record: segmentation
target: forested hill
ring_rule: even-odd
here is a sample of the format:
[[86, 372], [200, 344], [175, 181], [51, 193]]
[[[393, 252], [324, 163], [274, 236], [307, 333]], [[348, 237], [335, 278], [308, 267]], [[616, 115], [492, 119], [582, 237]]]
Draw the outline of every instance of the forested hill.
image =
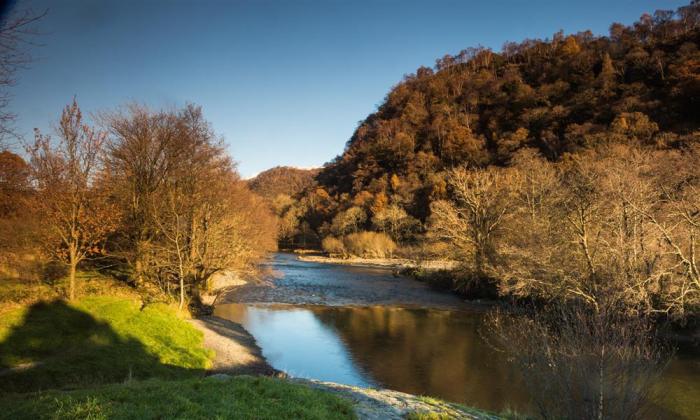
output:
[[292, 196], [299, 193], [313, 183], [313, 177], [318, 173], [319, 169], [305, 169], [286, 166], [279, 166], [263, 171], [248, 181], [249, 188], [264, 198], [271, 201], [282, 195]]
[[318, 176], [322, 199], [337, 209], [311, 214], [309, 220], [316, 227], [353, 202], [381, 199], [399, 203], [414, 217], [423, 220], [427, 216], [429, 200], [444, 193], [444, 183], [438, 174], [445, 169], [459, 165], [479, 166], [506, 165], [517, 150], [530, 146], [551, 160], [559, 160], [563, 155], [608, 142], [637, 142], [658, 147], [678, 147], [697, 140], [700, 121], [700, 2], [694, 1], [676, 11], [658, 11], [651, 15], [645, 14], [633, 25], [612, 24], [609, 36], [595, 36], [589, 31], [571, 35], [557, 33], [550, 39], [507, 43], [499, 53], [483, 48], [469, 48], [454, 56], [448, 55], [438, 60], [433, 68], [422, 67], [395, 86], [378, 109], [361, 123], [349, 141], [344, 152], [325, 167]]

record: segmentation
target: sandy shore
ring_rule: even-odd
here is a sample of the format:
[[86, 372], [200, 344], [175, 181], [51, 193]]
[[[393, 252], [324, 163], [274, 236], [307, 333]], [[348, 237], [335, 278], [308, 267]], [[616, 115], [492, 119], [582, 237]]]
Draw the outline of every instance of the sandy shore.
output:
[[374, 267], [381, 267], [402, 269], [405, 268], [419, 268], [431, 270], [448, 270], [457, 267], [457, 261], [443, 260], [419, 261], [407, 259], [389, 258], [391, 259], [374, 259], [354, 257], [346, 258], [329, 257], [316, 255], [299, 255], [297, 258], [301, 261], [318, 263], [348, 265], [354, 265]]
[[243, 374], [256, 375], [276, 375], [280, 373], [270, 366], [262, 354], [260, 347], [256, 343], [254, 337], [239, 324], [220, 318], [212, 316], [196, 318], [189, 321], [193, 326], [204, 333], [204, 346], [214, 351], [215, 355], [212, 368], [207, 372], [211, 374], [222, 373], [233, 375]]

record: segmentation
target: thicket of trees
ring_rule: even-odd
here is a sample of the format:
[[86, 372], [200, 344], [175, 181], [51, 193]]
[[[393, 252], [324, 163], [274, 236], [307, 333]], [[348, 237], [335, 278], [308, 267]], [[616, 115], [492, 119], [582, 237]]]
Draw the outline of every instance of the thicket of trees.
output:
[[263, 171], [248, 181], [250, 189], [271, 202], [275, 201], [280, 196], [284, 196], [291, 197], [301, 192], [313, 184], [313, 179], [320, 169], [304, 169], [286, 166], [279, 166]]
[[[41, 265], [48, 260], [66, 263], [69, 280], [68, 295], [72, 299], [76, 292], [76, 269], [87, 260], [94, 266], [118, 268], [139, 287], [163, 295], [178, 295], [181, 308], [191, 296], [206, 286], [206, 279], [216, 270], [242, 268], [254, 263], [266, 252], [275, 248], [275, 219], [262, 198], [251, 192], [240, 178], [220, 139], [215, 135], [198, 106], [188, 105], [181, 109], [166, 111], [154, 111], [138, 105], [130, 105], [119, 111], [102, 113], [98, 118], [99, 128], [87, 125], [77, 104], [74, 100], [63, 112], [54, 139], [37, 131], [34, 144], [28, 148], [29, 162], [8, 151], [0, 153], [0, 189], [3, 199], [0, 220], [3, 227], [3, 258], [25, 254], [43, 255], [33, 266]], [[24, 271], [20, 276], [42, 275]], [[32, 233], [15, 236], [18, 231]]]
[[580, 298], [597, 307], [600, 297], [614, 295], [645, 312], [682, 313], [700, 304], [697, 258], [700, 211], [700, 179], [697, 164], [700, 160], [700, 143], [681, 150], [652, 150], [636, 145], [617, 145], [570, 156], [560, 162], [550, 163], [532, 150], [525, 149], [515, 155], [511, 166], [471, 170], [457, 168], [450, 171], [447, 179], [450, 199], [433, 201], [429, 227], [430, 235], [453, 245], [453, 257], [463, 262], [467, 281], [492, 281], [501, 294], [519, 296]]

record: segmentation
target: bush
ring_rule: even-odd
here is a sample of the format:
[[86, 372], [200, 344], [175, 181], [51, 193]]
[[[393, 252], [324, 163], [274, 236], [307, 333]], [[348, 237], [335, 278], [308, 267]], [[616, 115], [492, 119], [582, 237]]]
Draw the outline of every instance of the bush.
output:
[[340, 255], [345, 256], [346, 252], [345, 247], [342, 241], [332, 236], [328, 236], [323, 239], [322, 244], [322, 249], [330, 255]]
[[343, 239], [344, 246], [348, 253], [356, 256], [370, 258], [384, 258], [392, 255], [396, 248], [395, 242], [387, 235], [383, 233], [373, 232], [359, 232], [345, 236]]
[[602, 298], [596, 306], [578, 301], [557, 301], [542, 307], [514, 307], [492, 312], [487, 319], [487, 325], [493, 334], [497, 348], [505, 352], [522, 372], [525, 384], [542, 418], [628, 419], [649, 418], [647, 411], [655, 402], [654, 388], [672, 353], [667, 345], [658, 339], [653, 318], [633, 313], [618, 300], [611, 298], [608, 303]]

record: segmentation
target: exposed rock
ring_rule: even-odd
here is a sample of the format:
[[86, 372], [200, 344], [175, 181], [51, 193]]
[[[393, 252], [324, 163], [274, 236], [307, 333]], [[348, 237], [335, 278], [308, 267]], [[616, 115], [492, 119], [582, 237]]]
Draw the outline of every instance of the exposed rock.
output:
[[207, 280], [207, 289], [212, 292], [215, 292], [225, 288], [244, 285], [249, 282], [238, 272], [234, 270], [219, 270], [211, 275]]

